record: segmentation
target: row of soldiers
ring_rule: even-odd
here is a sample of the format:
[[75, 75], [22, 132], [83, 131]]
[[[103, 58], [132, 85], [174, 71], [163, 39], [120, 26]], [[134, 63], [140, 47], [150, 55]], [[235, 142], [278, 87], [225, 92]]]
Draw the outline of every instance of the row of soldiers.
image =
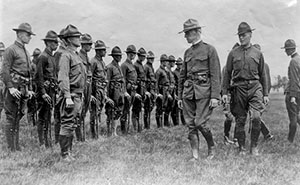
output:
[[[112, 62], [106, 66], [102, 58], [106, 56], [107, 47], [101, 39], [94, 42], [89, 34], [81, 34], [75, 26], [69, 25], [61, 30], [59, 34], [52, 30], [48, 31], [44, 39], [45, 48], [42, 52], [38, 49], [34, 50], [32, 62], [28, 52], [25, 47], [29, 42], [33, 33], [28, 23], [22, 23], [15, 29], [17, 36], [15, 43], [6, 49], [3, 55], [3, 62], [2, 79], [5, 85], [4, 92], [4, 102], [7, 121], [5, 131], [8, 147], [11, 151], [21, 150], [19, 143], [19, 122], [25, 113], [25, 108], [28, 104], [28, 121], [37, 125], [38, 135], [40, 146], [52, 147], [51, 128], [52, 113], [54, 116], [54, 124], [55, 142], [60, 144], [63, 158], [67, 160], [71, 158], [69, 153], [73, 143], [73, 130], [78, 141], [85, 141], [86, 130], [84, 121], [88, 110], [90, 111], [90, 132], [92, 138], [97, 139], [99, 135], [99, 123], [101, 123], [101, 112], [105, 106], [107, 118], [107, 136], [117, 135], [117, 127], [119, 119], [122, 134], [130, 133], [130, 117], [131, 119], [133, 132], [140, 132], [144, 129], [150, 129], [151, 112], [156, 104], [156, 116], [157, 128], [171, 125], [169, 118], [171, 116], [173, 125], [179, 125], [179, 113], [182, 124], [185, 124], [182, 113], [177, 104], [178, 94], [178, 79], [183, 62], [181, 58], [176, 59], [173, 55], [168, 56], [164, 53], [160, 58], [161, 65], [155, 73], [153, 66], [155, 56], [152, 51], [147, 52], [143, 47], [137, 51], [135, 45], [129, 45], [125, 51], [127, 58], [120, 66], [123, 54], [118, 46], [113, 47], [109, 55], [113, 58]], [[95, 56], [89, 60], [88, 53], [92, 48], [94, 43]], [[177, 67], [174, 71], [170, 70], [176, 63]], [[81, 46], [79, 53], [76, 49]]]

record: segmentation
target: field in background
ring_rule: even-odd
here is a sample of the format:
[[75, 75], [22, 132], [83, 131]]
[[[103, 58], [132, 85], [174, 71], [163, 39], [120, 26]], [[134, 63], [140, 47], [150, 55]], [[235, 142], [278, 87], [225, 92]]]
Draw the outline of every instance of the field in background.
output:
[[[36, 129], [26, 124], [24, 119], [21, 128], [21, 142], [22, 152], [9, 153], [6, 148], [3, 131], [0, 131], [0, 184], [26, 184], [30, 185], [41, 184], [54, 184], [58, 185], [85, 184], [119, 184], [135, 184], [142, 185], [159, 184], [163, 185], [172, 184], [207, 184], [212, 185], [216, 184], [227, 185], [239, 184], [264, 185], [273, 184], [284, 185], [300, 184], [300, 163], [299, 134], [296, 135], [295, 144], [291, 145], [287, 142], [288, 120], [283, 95], [274, 93], [270, 95], [271, 102], [268, 111], [264, 114], [263, 118], [275, 136], [272, 141], [264, 142], [261, 135], [259, 147], [262, 155], [255, 157], [250, 155], [238, 156], [234, 147], [223, 145], [223, 123], [224, 117], [220, 107], [215, 111], [210, 122], [217, 146], [216, 157], [211, 161], [205, 160], [207, 149], [203, 138], [201, 136], [201, 161], [193, 163], [186, 160], [190, 155], [189, 144], [187, 137], [187, 129], [182, 126], [160, 129], [156, 129], [155, 119], [152, 119], [152, 129], [144, 131], [140, 134], [107, 138], [103, 136], [98, 140], [89, 140], [83, 143], [75, 143], [73, 151], [77, 160], [70, 164], [60, 161], [59, 148], [56, 144], [53, 149], [41, 149], [38, 144]], [[249, 142], [249, 134], [246, 138]]]

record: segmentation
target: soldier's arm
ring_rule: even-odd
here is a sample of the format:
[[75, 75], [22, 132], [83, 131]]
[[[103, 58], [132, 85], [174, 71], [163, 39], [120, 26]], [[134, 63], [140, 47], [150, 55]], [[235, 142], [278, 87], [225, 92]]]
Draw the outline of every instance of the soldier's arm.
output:
[[43, 69], [45, 69], [47, 61], [48, 61], [47, 58], [42, 55], [38, 57], [37, 62], [37, 77], [36, 81], [37, 79], [38, 89], [42, 90], [41, 91], [42, 95], [46, 93], [44, 85], [44, 78]]
[[128, 69], [126, 65], [125, 64], [124, 62], [120, 67], [121, 67], [121, 70], [124, 78], [124, 82], [125, 86], [124, 84], [125, 89], [124, 87], [126, 93], [128, 91], [127, 88], [128, 87], [127, 74]]
[[[180, 70], [178, 82], [178, 99], [180, 100], [182, 99], [182, 95], [184, 86], [183, 85], [185, 81], [187, 72], [186, 70], [187, 68], [186, 64], [187, 65], [186, 61], [184, 60], [182, 67], [182, 69]], [[185, 60], [185, 57], [184, 58]]]
[[109, 67], [107, 69], [107, 92], [109, 92], [110, 85], [112, 76], [112, 69], [113, 68]]
[[12, 79], [10, 75], [10, 69], [13, 64], [14, 58], [14, 53], [13, 49], [9, 48], [7, 48], [4, 53], [3, 57], [4, 57], [2, 69], [3, 81], [6, 87], [8, 88], [12, 88], [13, 86]]
[[300, 88], [299, 90], [298, 84], [300, 84], [300, 81], [299, 76], [300, 72], [298, 67], [295, 61], [293, 60], [292, 60], [289, 67], [290, 71], [290, 80], [289, 78], [290, 82], [289, 81], [290, 85], [290, 96], [293, 97], [297, 97], [297, 93], [299, 93]]
[[156, 88], [158, 94], [159, 92], [159, 82], [160, 78], [159, 80], [160, 76], [159, 71], [158, 69], [155, 73], [156, 83]]
[[66, 54], [62, 54], [62, 55], [59, 62], [59, 69], [60, 69], [58, 73], [58, 79], [59, 87], [62, 92], [63, 93], [65, 98], [71, 98], [70, 91], [69, 75], [70, 69], [70, 56], [69, 56]]
[[209, 54], [209, 65], [211, 84], [211, 99], [219, 99], [220, 95], [221, 87], [221, 81], [220, 83], [221, 77], [221, 71], [219, 58], [216, 49], [212, 46], [211, 46]]
[[260, 59], [258, 67], [259, 67], [258, 71], [260, 79], [260, 83], [262, 84], [263, 90], [263, 94], [264, 96], [268, 96], [268, 86], [267, 77], [265, 71], [265, 65], [264, 58], [262, 54], [262, 52], [260, 58]]
[[232, 52], [230, 52], [227, 58], [226, 66], [226, 70], [224, 71], [223, 82], [222, 87], [223, 95], [227, 95], [228, 93], [228, 91], [230, 87], [230, 83], [232, 76], [231, 76], [233, 68], [233, 59]]

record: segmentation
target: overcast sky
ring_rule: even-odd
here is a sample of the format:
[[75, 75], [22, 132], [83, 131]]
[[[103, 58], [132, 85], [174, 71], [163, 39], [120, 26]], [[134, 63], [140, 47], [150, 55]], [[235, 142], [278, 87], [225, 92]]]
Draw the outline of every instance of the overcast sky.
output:
[[[222, 67], [225, 65], [228, 52], [236, 41], [238, 43], [237, 30], [238, 24], [243, 21], [248, 22], [251, 27], [255, 28], [252, 39], [252, 43], [259, 43], [262, 47], [266, 62], [270, 65], [271, 75], [287, 75], [287, 68], [290, 60], [280, 48], [286, 39], [291, 38], [300, 44], [300, 32], [299, 5], [297, 0], [270, 0], [266, 1], [258, 0], [214, 0], [208, 1], [186, 0], [74, 0], [0, 0], [0, 21], [0, 40], [4, 42], [6, 46], [12, 44], [16, 37], [12, 29], [17, 27], [21, 22], [29, 22], [32, 26], [33, 30], [37, 35], [33, 37], [27, 48], [31, 52], [37, 47], [44, 50], [44, 45], [41, 40], [49, 29], [58, 32], [69, 23], [76, 25], [82, 33], [89, 33], [93, 38], [93, 40], [102, 40], [109, 46], [108, 53], [116, 45], [120, 46], [124, 51], [128, 45], [133, 44], [138, 48], [143, 47], [147, 50], [152, 50], [156, 56], [155, 68], [159, 66], [159, 56], [164, 53], [169, 55], [172, 54], [176, 57], [182, 57], [184, 52], [189, 46], [182, 35], [177, 33], [183, 29], [183, 22], [190, 18], [194, 18], [198, 20], [200, 24], [204, 26], [202, 38], [205, 42], [209, 43], [216, 47], [219, 55]], [[105, 60], [107, 64], [111, 61], [111, 57], [107, 56]], [[88, 56], [92, 57], [95, 53], [91, 52]]]

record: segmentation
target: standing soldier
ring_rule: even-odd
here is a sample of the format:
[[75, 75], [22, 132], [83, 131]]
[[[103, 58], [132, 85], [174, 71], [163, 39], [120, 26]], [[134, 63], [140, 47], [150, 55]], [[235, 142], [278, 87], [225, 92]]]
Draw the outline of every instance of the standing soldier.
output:
[[88, 53], [91, 50], [93, 42], [91, 36], [88, 34], [83, 34], [80, 39], [81, 39], [81, 48], [79, 54], [79, 55], [82, 60], [85, 67], [86, 73], [86, 81], [84, 87], [85, 87], [84, 91], [84, 95], [82, 111], [80, 122], [80, 123], [76, 129], [75, 131], [76, 133], [76, 137], [78, 141], [85, 141], [85, 125], [84, 121], [85, 121], [86, 114], [89, 108], [91, 97], [91, 83], [92, 79], [91, 66], [88, 55]]
[[107, 66], [108, 96], [109, 98], [113, 100], [114, 104], [106, 104], [107, 124], [107, 130], [108, 136], [117, 136], [116, 130], [117, 126], [117, 121], [120, 117], [122, 114], [123, 107], [124, 103], [124, 96], [125, 88], [124, 79], [121, 68], [120, 69], [119, 62], [121, 61], [122, 57], [122, 53], [119, 47], [115, 46], [109, 55], [113, 57], [113, 61]]
[[[60, 124], [61, 122], [60, 113], [60, 109], [61, 105], [59, 104], [62, 102], [58, 102], [58, 101], [57, 97], [55, 100], [54, 115], [54, 124], [55, 140], [55, 144], [59, 143]], [[55, 53], [54, 55], [56, 64], [58, 70], [56, 75], [58, 76], [59, 66], [59, 62], [63, 52], [67, 51], [66, 50], [67, 44], [66, 46], [66, 41], [63, 37], [65, 29], [64, 27], [60, 32], [58, 36], [59, 40], [60, 38], [59, 43], [60, 43], [58, 49]], [[57, 96], [58, 95], [60, 94], [60, 89], [58, 88]]]
[[30, 99], [34, 94], [32, 90], [31, 79], [31, 65], [30, 56], [29, 52], [25, 48], [25, 44], [29, 43], [31, 39], [31, 35], [35, 35], [32, 31], [31, 26], [27, 23], [21, 23], [18, 28], [12, 29], [16, 32], [17, 38], [15, 43], [10, 46], [5, 50], [4, 55], [3, 67], [2, 71], [3, 77], [3, 81], [5, 85], [4, 106], [5, 111], [7, 120], [4, 127], [7, 141], [8, 147], [11, 151], [21, 150], [19, 143], [19, 122], [24, 115], [27, 101], [28, 97]]
[[289, 39], [285, 41], [284, 46], [282, 49], [285, 49], [285, 53], [292, 58], [291, 59], [288, 69], [288, 77], [289, 81], [287, 87], [285, 91], [286, 96], [285, 101], [288, 114], [290, 122], [289, 126], [288, 141], [291, 143], [293, 143], [295, 135], [297, 129], [297, 125], [300, 121], [299, 119], [300, 101], [300, 57], [296, 50], [296, 44], [294, 40], [290, 39]]
[[106, 47], [104, 42], [100, 40], [95, 41], [95, 56], [91, 60], [92, 85], [91, 105], [90, 122], [90, 126], [91, 134], [93, 139], [97, 139], [99, 135], [99, 123], [101, 123], [101, 113], [106, 100], [109, 104], [113, 104], [112, 100], [107, 97], [107, 79], [106, 81], [107, 73], [107, 69], [103, 60], [103, 57], [105, 57], [107, 47]]
[[183, 116], [183, 112], [182, 109], [179, 109], [178, 104], [178, 86], [179, 82], [180, 72], [182, 68], [183, 61], [182, 58], [179, 57], [176, 61], [176, 66], [177, 66], [173, 72], [175, 80], [175, 91], [176, 99], [175, 99], [176, 101], [174, 107], [173, 106], [172, 113], [173, 115], [177, 115], [178, 118], [177, 119], [179, 124], [179, 116], [180, 114], [180, 119], [182, 124], [185, 125], [185, 121]]
[[[38, 112], [37, 100], [36, 96], [33, 96], [32, 98], [28, 100], [27, 105], [27, 117], [28, 123], [33, 125], [34, 126], [36, 125], [37, 117], [36, 119], [37, 110]], [[32, 88], [33, 92], [36, 92], [37, 90], [37, 83], [35, 78], [37, 70], [37, 60], [40, 54], [41, 54], [41, 50], [39, 48], [35, 48], [32, 55], [33, 58], [31, 64], [32, 69], [31, 72], [31, 76], [33, 77], [32, 82]]]
[[166, 69], [166, 66], [168, 61], [168, 57], [166, 54], [162, 54], [160, 57], [161, 66], [157, 69], [155, 73], [156, 83], [157, 95], [158, 93], [156, 100], [156, 118], [157, 126], [158, 128], [162, 127], [162, 121], [164, 113], [166, 108], [165, 105], [167, 101], [168, 98], [172, 98], [169, 92], [170, 81], [169, 80], [168, 73]]
[[[145, 59], [147, 54], [144, 48], [140, 48], [138, 51], [137, 56], [138, 54], [138, 58], [134, 64], [135, 69], [137, 73], [137, 86], [136, 93], [141, 96], [134, 98], [133, 105], [134, 108], [132, 110], [132, 121], [135, 131], [137, 125], [137, 131], [140, 132], [142, 131], [142, 126], [140, 122], [140, 114], [142, 113], [143, 103], [143, 99], [144, 101], [146, 91], [145, 90], [145, 73], [144, 68], [142, 63]], [[144, 125], [144, 127], [147, 127], [147, 125]]]
[[172, 100], [170, 100], [170, 106], [167, 106], [169, 112], [171, 112], [171, 116], [172, 120], [174, 126], [177, 126], [179, 123], [178, 107], [177, 98], [178, 100], [177, 95], [176, 91], [177, 91], [176, 85], [177, 85], [176, 81], [176, 77], [172, 70], [172, 69], [175, 65], [175, 61], [176, 61], [175, 57], [172, 55], [169, 56], [168, 69], [171, 84], [170, 85], [170, 93], [172, 97]]
[[69, 162], [73, 158], [69, 155], [72, 148], [72, 144], [74, 131], [78, 124], [81, 115], [82, 105], [82, 100], [84, 91], [85, 79], [85, 70], [84, 65], [81, 59], [76, 50], [80, 45], [80, 38], [81, 34], [76, 27], [72, 25], [68, 25], [65, 29], [64, 34], [64, 38], [66, 42], [67, 46], [66, 50], [62, 54], [60, 58], [59, 65], [58, 80], [60, 91], [60, 95], [57, 102], [61, 105], [61, 113], [60, 111], [61, 125], [59, 139], [61, 150], [61, 154], [64, 160]]
[[231, 87], [231, 103], [230, 105], [231, 111], [234, 116], [236, 121], [235, 132], [235, 137], [237, 138], [239, 146], [239, 151], [241, 155], [245, 155], [245, 138], [246, 140], [245, 125], [248, 111], [251, 111], [252, 116], [251, 139], [250, 153], [254, 155], [258, 155], [258, 147], [257, 149], [258, 140], [261, 129], [261, 115], [265, 108], [264, 104], [268, 103], [267, 79], [265, 74], [263, 54], [251, 44], [251, 38], [253, 29], [245, 22], [241, 22], [238, 28], [238, 35], [241, 46], [231, 50], [228, 56], [226, 66], [226, 71], [224, 75], [223, 88], [223, 92], [222, 99], [224, 103], [228, 102], [228, 91]]
[[[132, 61], [133, 61], [137, 53], [136, 51], [136, 47], [133, 45], [129, 45], [126, 50], [127, 58], [124, 63], [122, 63], [121, 67], [125, 82], [125, 93], [126, 95], [124, 101], [124, 106], [122, 115], [120, 119], [121, 129], [121, 130], [123, 134], [127, 134], [129, 129], [130, 109], [132, 105], [132, 103], [135, 98], [140, 99], [142, 99], [140, 95], [136, 93], [137, 85], [137, 73]], [[136, 129], [136, 126], [134, 125], [133, 128]], [[137, 122], [131, 121], [135, 124]]]
[[45, 50], [39, 55], [37, 62], [37, 72], [36, 77], [37, 85], [37, 89], [39, 104], [40, 109], [38, 115], [38, 123], [37, 127], [40, 146], [45, 145], [46, 149], [47, 148], [52, 146], [51, 141], [51, 122], [52, 110], [55, 104], [55, 98], [57, 90], [57, 74], [58, 70], [54, 56], [54, 52], [58, 46], [58, 38], [57, 33], [51, 30], [47, 32], [45, 39], [43, 39], [46, 46]]
[[184, 30], [180, 33], [185, 32], [184, 36], [189, 44], [193, 45], [185, 51], [183, 69], [181, 70], [179, 82], [179, 98], [178, 102], [179, 108], [183, 108], [184, 116], [189, 129], [188, 139], [189, 138], [192, 150], [193, 160], [197, 160], [199, 157], [199, 131], [203, 134], [208, 146], [208, 159], [212, 159], [214, 156], [214, 143], [212, 134], [207, 124], [214, 108], [217, 107], [220, 94], [220, 82], [221, 76], [219, 58], [216, 49], [212, 46], [206, 43], [201, 40], [201, 28], [199, 25], [197, 20], [193, 19], [189, 19], [183, 24]]
[[154, 59], [155, 57], [153, 52], [152, 51], [148, 51], [147, 58], [147, 62], [144, 66], [145, 72], [146, 81], [145, 79], [146, 85], [146, 91], [149, 92], [150, 92], [150, 96], [146, 96], [145, 98], [144, 105], [144, 123], [147, 127], [144, 128], [149, 129], [150, 129], [151, 117], [151, 111], [153, 110], [155, 102], [156, 96], [156, 83], [155, 74], [153, 66]]
[[4, 103], [4, 91], [5, 87], [3, 82], [2, 71], [3, 59], [4, 61], [3, 55], [5, 50], [5, 46], [2, 41], [1, 43], [0, 41], [0, 119], [1, 121], [1, 117]]

